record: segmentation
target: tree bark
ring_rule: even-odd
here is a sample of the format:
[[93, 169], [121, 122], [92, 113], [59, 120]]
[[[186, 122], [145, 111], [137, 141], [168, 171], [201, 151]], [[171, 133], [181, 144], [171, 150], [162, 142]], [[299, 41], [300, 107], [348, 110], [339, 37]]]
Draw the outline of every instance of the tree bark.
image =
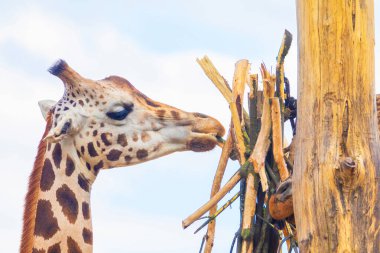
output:
[[376, 114], [374, 86], [374, 0], [297, 0], [298, 36], [298, 92], [297, 133], [293, 182], [293, 195], [298, 239], [301, 252], [380, 252], [379, 201], [379, 139], [376, 121]]

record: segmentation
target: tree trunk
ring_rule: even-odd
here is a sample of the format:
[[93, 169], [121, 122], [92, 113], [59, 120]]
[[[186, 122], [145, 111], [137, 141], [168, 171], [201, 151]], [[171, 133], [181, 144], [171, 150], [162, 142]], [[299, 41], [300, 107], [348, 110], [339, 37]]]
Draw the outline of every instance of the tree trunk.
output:
[[298, 239], [301, 252], [380, 252], [379, 201], [379, 140], [376, 116], [374, 85], [374, 0], [297, 0], [298, 32], [298, 100], [296, 150], [293, 183], [293, 195]]

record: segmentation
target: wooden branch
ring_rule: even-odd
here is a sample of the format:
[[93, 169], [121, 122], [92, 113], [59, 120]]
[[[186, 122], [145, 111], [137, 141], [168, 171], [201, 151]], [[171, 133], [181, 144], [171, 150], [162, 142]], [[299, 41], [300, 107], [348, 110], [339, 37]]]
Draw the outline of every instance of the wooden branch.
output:
[[[209, 216], [207, 220], [193, 233], [195, 234], [201, 230], [202, 228], [208, 224], [210, 225], [214, 220], [215, 222], [216, 217], [217, 217], [228, 207], [239, 197], [240, 193], [241, 192], [238, 192], [230, 199], [219, 209], [211, 216]], [[209, 240], [209, 235], [207, 232], [206, 236], [206, 240]], [[210, 250], [209, 252], [211, 252], [211, 247]], [[206, 252], [206, 247], [205, 250]]]
[[292, 42], [292, 34], [287, 30], [285, 30], [283, 38], [280, 49], [279, 50], [277, 58], [276, 73], [276, 95], [277, 97], [281, 97], [282, 101], [285, 99], [284, 88], [284, 59], [288, 52]]
[[230, 104], [230, 109], [232, 117], [234, 133], [235, 133], [236, 145], [239, 155], [240, 164], [243, 164], [245, 161], [245, 153], [246, 149], [245, 146], [243, 133], [242, 128], [242, 108], [243, 94], [245, 89], [245, 85], [247, 82], [248, 73], [250, 66], [247, 60], [239, 60], [235, 65], [235, 69], [233, 85], [233, 100]]
[[228, 88], [229, 86], [228, 82], [225, 79], [218, 71], [208, 57], [209, 56], [204, 56], [203, 58], [199, 59], [197, 57], [197, 63], [200, 65], [204, 72], [207, 76], [214, 84], [219, 90], [227, 101], [228, 103], [232, 102], [232, 94], [231, 89]]
[[249, 159], [249, 161], [253, 164], [255, 172], [260, 174], [261, 184], [262, 182], [263, 191], [266, 191], [268, 187], [267, 181], [265, 173], [265, 161], [266, 157], [270, 144], [270, 138], [269, 140], [271, 129], [271, 113], [269, 101], [269, 98], [264, 98], [263, 105], [263, 112], [261, 120], [261, 127], [257, 141]]
[[[228, 83], [222, 75], [220, 74], [211, 61], [207, 56], [202, 57], [204, 58], [198, 59], [197, 58], [197, 63], [199, 64], [206, 75], [213, 83], [222, 94], [223, 96], [229, 104], [233, 101], [232, 91]], [[243, 112], [244, 120], [246, 123], [249, 122], [249, 118], [248, 114], [244, 109]], [[247, 130], [248, 129], [249, 125], [246, 125]]]
[[281, 120], [280, 103], [279, 98], [276, 97], [271, 99], [271, 107], [272, 129], [272, 136], [273, 146], [272, 144], [273, 149], [274, 159], [277, 164], [281, 180], [281, 181], [285, 181], [289, 176], [289, 172], [287, 168], [283, 153], [282, 132]]
[[[230, 128], [230, 132], [225, 143], [224, 144], [216, 172], [214, 177], [210, 198], [211, 198], [219, 191], [221, 184], [225, 171], [231, 151], [233, 147], [233, 140], [231, 130]], [[215, 221], [211, 221], [208, 225], [206, 240], [206, 243], [204, 251], [206, 253], [210, 253], [212, 249], [215, 235], [215, 225], [216, 227]], [[216, 214], [217, 209], [217, 205], [215, 205], [210, 209], [209, 216], [211, 217]]]
[[183, 219], [182, 224], [183, 228], [187, 228], [190, 225], [195, 221], [197, 220], [214, 206], [241, 180], [242, 176], [242, 171], [246, 170], [249, 164], [247, 161], [246, 163], [242, 165], [239, 171], [233, 175], [229, 181], [221, 188], [219, 192], [214, 195], [211, 199], [192, 214], [184, 220]]
[[[249, 67], [248, 61], [244, 60], [245, 61], [239, 61], [236, 65], [234, 77], [233, 93], [234, 103], [230, 103], [230, 108], [234, 125], [236, 139], [239, 152], [240, 156], [240, 164], [244, 163], [246, 159], [245, 156], [245, 145], [241, 128], [241, 118], [237, 116], [239, 115], [238, 106], [240, 106], [240, 111], [242, 111], [242, 102], [244, 89], [247, 78]], [[254, 187], [254, 177], [252, 173], [248, 173], [246, 181], [246, 190], [243, 219], [242, 228], [242, 234], [243, 236], [245, 231], [249, 231], [247, 239], [243, 237], [242, 248], [243, 252], [249, 252], [249, 249], [253, 249], [253, 243], [252, 236], [250, 232], [252, 224], [252, 219], [255, 212], [256, 203], [255, 199], [256, 199], [257, 192]]]
[[243, 241], [242, 242], [242, 253], [248, 253], [252, 252], [253, 248], [253, 235], [251, 232], [253, 216], [254, 216], [256, 208], [256, 204], [257, 190], [255, 189], [254, 182], [254, 175], [251, 173], [249, 173], [246, 179], [246, 190], [244, 206], [244, 210], [241, 233]]
[[[269, 101], [269, 98], [265, 98], [263, 102], [263, 112], [261, 120], [261, 128], [256, 142], [252, 153], [249, 159], [249, 161], [253, 166], [256, 173], [259, 173], [263, 191], [265, 191], [268, 189], [268, 185], [267, 178], [265, 172], [265, 161], [266, 157], [270, 144], [269, 138], [271, 129], [271, 113]], [[252, 252], [253, 248], [253, 240], [251, 232], [252, 224], [252, 219], [255, 213], [256, 205], [256, 201], [257, 191], [254, 186], [254, 178], [253, 174], [249, 174], [247, 178], [247, 187], [244, 206], [245, 207], [243, 216], [242, 231], [243, 242], [242, 243], [242, 253]]]
[[274, 97], [275, 91], [275, 77], [270, 74], [266, 67], [264, 63], [262, 63], [261, 66], [260, 70], [263, 82], [263, 85], [264, 97], [269, 98], [270, 98]]

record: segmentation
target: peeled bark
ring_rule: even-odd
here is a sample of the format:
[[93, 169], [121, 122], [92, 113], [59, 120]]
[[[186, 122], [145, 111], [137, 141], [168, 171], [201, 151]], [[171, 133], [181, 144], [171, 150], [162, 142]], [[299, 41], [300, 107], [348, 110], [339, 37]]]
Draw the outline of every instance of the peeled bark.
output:
[[379, 195], [379, 138], [377, 129], [374, 86], [374, 0], [352, 0], [348, 1], [338, 0], [323, 1], [319, 0], [297, 0], [298, 30], [298, 81], [297, 130], [293, 184], [293, 197], [298, 239], [301, 252], [380, 252]]

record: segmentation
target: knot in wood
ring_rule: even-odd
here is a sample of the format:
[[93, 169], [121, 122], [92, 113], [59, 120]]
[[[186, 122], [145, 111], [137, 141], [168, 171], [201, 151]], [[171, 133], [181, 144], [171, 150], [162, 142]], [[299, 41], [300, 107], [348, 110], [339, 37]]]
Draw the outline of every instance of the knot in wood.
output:
[[335, 173], [336, 178], [338, 186], [342, 187], [342, 190], [346, 192], [351, 190], [355, 186], [358, 179], [357, 162], [351, 157], [344, 157], [339, 160], [340, 165], [337, 169]]

